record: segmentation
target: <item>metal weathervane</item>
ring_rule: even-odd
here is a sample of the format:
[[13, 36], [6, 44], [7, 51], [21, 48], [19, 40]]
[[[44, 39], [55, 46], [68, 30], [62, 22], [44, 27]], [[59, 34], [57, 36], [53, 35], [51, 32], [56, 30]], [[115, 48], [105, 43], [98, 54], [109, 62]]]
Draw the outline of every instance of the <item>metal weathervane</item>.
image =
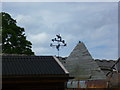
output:
[[[58, 58], [59, 56], [60, 47], [63, 46], [63, 47], [68, 45], [64, 42], [66, 41], [61, 39], [63, 38], [59, 35], [61, 34], [55, 36], [58, 37], [53, 39], [52, 40], [53, 43], [50, 44], [51, 47], [56, 47], [56, 48], [58, 52]], [[52, 44], [55, 43], [56, 42], [56, 44]]]

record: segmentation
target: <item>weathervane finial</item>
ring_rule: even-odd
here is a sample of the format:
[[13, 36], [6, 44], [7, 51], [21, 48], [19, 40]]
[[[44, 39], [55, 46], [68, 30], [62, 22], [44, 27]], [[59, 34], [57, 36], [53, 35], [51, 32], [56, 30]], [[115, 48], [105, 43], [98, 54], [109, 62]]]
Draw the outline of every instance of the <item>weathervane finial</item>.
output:
[[67, 43], [66, 45], [65, 40], [63, 40], [61, 36], [59, 35], [61, 34], [57, 34], [56, 36], [57, 38], [52, 39], [52, 42], [57, 42], [57, 44], [55, 44], [51, 43], [50, 46], [52, 47], [56, 47], [56, 48], [58, 52], [58, 58], [59, 56], [59, 51], [61, 46], [67, 46]]

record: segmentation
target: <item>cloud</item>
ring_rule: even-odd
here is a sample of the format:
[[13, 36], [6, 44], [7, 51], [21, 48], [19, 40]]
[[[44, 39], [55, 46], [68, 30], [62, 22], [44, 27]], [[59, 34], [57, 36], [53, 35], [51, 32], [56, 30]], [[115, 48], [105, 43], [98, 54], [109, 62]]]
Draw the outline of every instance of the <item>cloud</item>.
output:
[[[55, 37], [55, 35], [60, 33], [67, 43], [67, 47], [66, 48], [62, 48], [60, 54], [62, 56], [68, 56], [78, 42], [79, 41], [83, 41], [86, 45], [89, 50], [95, 58], [116, 58], [117, 49], [117, 45], [118, 35], [117, 37], [118, 29], [118, 11], [118, 7], [117, 3], [109, 3], [101, 2], [103, 3], [93, 2], [86, 3], [80, 2], [65, 2], [57, 3], [59, 2], [49, 3], [42, 3], [44, 2], [36, 3], [29, 3], [23, 2], [25, 3], [3, 3], [4, 5], [3, 10], [11, 14], [17, 21], [19, 26], [21, 26], [25, 28], [26, 36], [27, 34], [27, 39], [31, 41], [33, 44], [33, 49], [36, 53], [38, 55], [46, 54], [47, 55], [55, 55], [55, 53], [57, 53], [55, 49], [53, 49], [48, 45], [51, 43], [51, 39]], [[40, 50], [41, 52], [38, 51]]]
[[32, 19], [32, 16], [26, 15], [27, 16], [23, 15], [18, 15], [14, 18], [17, 20], [18, 24], [27, 25], [25, 24], [30, 25], [34, 23], [31, 23], [35, 21], [33, 17]]
[[[29, 2], [118, 2], [120, 0], [75, 0], [77, 1], [71, 0], [29, 0]], [[28, 0], [16, 0], [18, 1], [14, 0], [2, 0], [2, 2], [26, 2], [27, 1], [28, 3]]]
[[32, 42], [33, 45], [31, 46], [33, 46], [32, 49], [35, 53], [37, 55], [42, 55], [49, 54], [50, 53], [49, 48], [50, 50], [50, 39], [51, 39], [49, 34], [48, 34], [44, 32], [36, 34], [29, 34], [27, 38], [28, 40]]
[[43, 54], [47, 54], [45, 53], [49, 51], [49, 49], [48, 48], [42, 47], [38, 47], [33, 49], [34, 50], [36, 55]]
[[0, 13], [2, 10], [2, 3], [0, 1]]
[[49, 37], [49, 35], [48, 34], [43, 32], [43, 33], [36, 34], [32, 34], [28, 35], [28, 39], [35, 44], [41, 44], [39, 45], [46, 43], [48, 41]]

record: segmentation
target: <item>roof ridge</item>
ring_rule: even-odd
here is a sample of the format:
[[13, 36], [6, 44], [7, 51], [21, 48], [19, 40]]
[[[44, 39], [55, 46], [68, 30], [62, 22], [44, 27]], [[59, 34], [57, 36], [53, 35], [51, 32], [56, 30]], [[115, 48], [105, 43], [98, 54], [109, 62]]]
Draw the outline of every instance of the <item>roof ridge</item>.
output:
[[65, 67], [63, 65], [58, 59], [58, 57], [57, 59], [54, 55], [53, 57], [63, 70], [67, 75], [69, 73]]

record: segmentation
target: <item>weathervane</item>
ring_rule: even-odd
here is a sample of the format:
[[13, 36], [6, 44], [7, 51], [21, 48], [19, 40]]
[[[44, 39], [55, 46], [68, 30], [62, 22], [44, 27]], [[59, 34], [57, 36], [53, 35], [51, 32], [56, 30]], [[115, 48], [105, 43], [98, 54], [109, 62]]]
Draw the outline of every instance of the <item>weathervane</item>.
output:
[[52, 42], [57, 42], [57, 44], [55, 44], [51, 43], [50, 46], [52, 47], [56, 47], [56, 48], [58, 52], [58, 58], [59, 56], [59, 51], [61, 46], [66, 46], [68, 45], [64, 42], [66, 41], [61, 39], [63, 38], [59, 35], [61, 34], [57, 35], [56, 34], [57, 38], [52, 39]]

